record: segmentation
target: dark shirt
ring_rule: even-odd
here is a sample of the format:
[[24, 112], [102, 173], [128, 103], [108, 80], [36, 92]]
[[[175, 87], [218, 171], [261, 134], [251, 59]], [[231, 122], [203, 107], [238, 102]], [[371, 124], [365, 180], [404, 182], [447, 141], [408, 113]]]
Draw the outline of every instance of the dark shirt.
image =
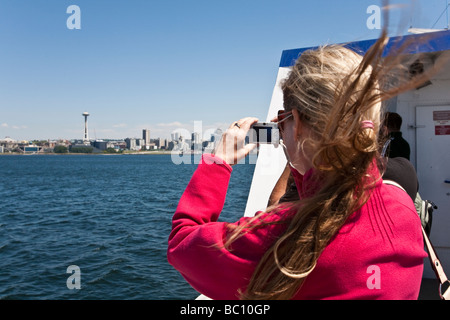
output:
[[418, 181], [415, 169], [411, 162], [405, 158], [401, 157], [387, 159], [386, 171], [383, 175], [383, 180], [391, 180], [396, 182], [402, 186], [414, 202], [418, 189]]
[[402, 157], [407, 159], [410, 160], [410, 146], [408, 142], [402, 137], [402, 132], [391, 132], [390, 135], [391, 142], [386, 152], [386, 156], [390, 158]]

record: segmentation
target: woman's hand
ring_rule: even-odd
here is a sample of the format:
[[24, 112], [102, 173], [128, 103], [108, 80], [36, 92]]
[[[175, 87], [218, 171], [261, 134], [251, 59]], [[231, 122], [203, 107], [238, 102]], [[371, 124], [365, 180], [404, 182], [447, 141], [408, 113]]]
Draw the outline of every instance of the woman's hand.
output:
[[257, 118], [248, 117], [240, 120], [231, 124], [227, 131], [223, 134], [221, 139], [213, 153], [216, 156], [220, 158], [224, 161], [231, 166], [237, 164], [241, 160], [247, 156], [256, 146], [256, 144], [245, 144], [245, 139], [251, 127], [254, 123], [258, 122]]

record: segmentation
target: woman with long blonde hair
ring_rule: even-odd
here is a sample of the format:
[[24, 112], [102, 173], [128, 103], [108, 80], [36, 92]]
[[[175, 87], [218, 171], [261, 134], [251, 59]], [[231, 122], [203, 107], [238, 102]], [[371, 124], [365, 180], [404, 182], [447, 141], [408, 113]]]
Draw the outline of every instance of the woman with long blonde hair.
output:
[[383, 166], [380, 161], [378, 134], [382, 117], [382, 101], [415, 86], [409, 79], [402, 81], [398, 78], [394, 88], [389, 89], [384, 84], [387, 77], [402, 66], [396, 57], [382, 57], [388, 39], [385, 32], [364, 57], [343, 46], [335, 45], [325, 46], [302, 53], [288, 77], [282, 84], [284, 109], [279, 111], [277, 121], [288, 162], [298, 190], [300, 200], [271, 207], [252, 218], [243, 218], [234, 223], [216, 222], [224, 204], [232, 166], [248, 154], [254, 146], [245, 143], [246, 134], [258, 119], [246, 118], [232, 124], [224, 135], [213, 155], [205, 155], [184, 193], [173, 218], [173, 227], [169, 239], [168, 260], [195, 289], [213, 299], [417, 299], [422, 276], [424, 252], [420, 221], [411, 198], [399, 189], [382, 183]]

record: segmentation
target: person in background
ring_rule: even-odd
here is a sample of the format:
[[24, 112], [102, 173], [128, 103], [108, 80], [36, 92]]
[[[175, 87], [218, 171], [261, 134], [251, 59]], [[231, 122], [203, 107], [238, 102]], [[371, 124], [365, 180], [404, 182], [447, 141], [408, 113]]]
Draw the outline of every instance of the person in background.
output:
[[408, 142], [403, 138], [401, 130], [402, 120], [401, 116], [397, 113], [391, 112], [387, 112], [385, 116], [384, 126], [387, 133], [387, 137], [390, 142], [386, 150], [386, 156], [390, 158], [402, 157], [410, 160], [410, 146]]
[[378, 141], [383, 100], [415, 87], [419, 79], [407, 79], [397, 87], [384, 91], [381, 84], [386, 75], [400, 64], [398, 57], [382, 56], [388, 39], [385, 29], [380, 38], [364, 57], [347, 48], [337, 45], [325, 46], [302, 53], [282, 87], [285, 107], [279, 111], [276, 121], [280, 130], [281, 141], [297, 190], [299, 200], [277, 204], [251, 218], [242, 218], [235, 222], [218, 222], [223, 207], [233, 166], [246, 156], [255, 145], [245, 144], [245, 137], [257, 118], [245, 118], [233, 123], [224, 134], [213, 154], [205, 154], [181, 198], [172, 220], [172, 230], [169, 236], [167, 254], [169, 263], [199, 292], [214, 299], [418, 299], [425, 254], [420, 221], [410, 197], [396, 186], [382, 184], [381, 174], [383, 170]]

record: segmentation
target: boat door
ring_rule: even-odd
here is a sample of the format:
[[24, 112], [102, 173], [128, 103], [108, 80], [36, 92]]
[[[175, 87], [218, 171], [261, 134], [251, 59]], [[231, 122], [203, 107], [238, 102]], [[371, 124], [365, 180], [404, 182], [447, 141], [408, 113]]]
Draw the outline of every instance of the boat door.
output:
[[[419, 183], [419, 191], [422, 198], [433, 201], [439, 207], [434, 212], [430, 238], [437, 251], [443, 265], [450, 266], [450, 105], [448, 106], [420, 106], [416, 107], [416, 164]], [[425, 270], [425, 274], [428, 278], [429, 271]]]

